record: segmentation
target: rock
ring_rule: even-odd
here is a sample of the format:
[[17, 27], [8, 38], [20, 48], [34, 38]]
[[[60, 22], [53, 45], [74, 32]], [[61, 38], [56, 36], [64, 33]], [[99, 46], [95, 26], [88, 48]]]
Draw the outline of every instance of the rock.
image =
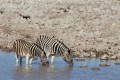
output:
[[80, 68], [85, 68], [89, 67], [85, 64], [83, 65], [81, 65]]
[[114, 64], [116, 65], [120, 65], [120, 62], [115, 62]]
[[116, 60], [117, 58], [118, 57], [114, 54], [115, 55], [110, 56], [111, 61], [112, 60]]
[[91, 56], [91, 54], [86, 52], [83, 52], [84, 57], [88, 57], [87, 58]]
[[113, 63], [116, 65], [120, 65], [120, 59], [116, 59], [118, 60], [113, 60]]
[[96, 54], [95, 53], [91, 51], [91, 53], [90, 53], [92, 58], [96, 58]]
[[77, 50], [75, 55], [75, 52], [74, 55], [78, 58], [84, 58], [84, 57], [79, 50]]
[[85, 61], [85, 58], [75, 58], [77, 59], [73, 59], [76, 61]]
[[84, 58], [84, 55], [81, 53], [80, 52], [79, 58]]
[[110, 66], [110, 65], [106, 63], [102, 63], [100, 64], [99, 65], [99, 66], [104, 67]]
[[102, 60], [106, 60], [110, 57], [106, 54], [105, 54], [99, 58]]
[[100, 68], [98, 67], [95, 67], [91, 68], [91, 70], [100, 70]]
[[117, 53], [116, 55], [119, 60], [120, 58], [120, 53]]
[[87, 58], [91, 56], [91, 54], [87, 52], [84, 52], [82, 49], [80, 52], [80, 57], [86, 57]]

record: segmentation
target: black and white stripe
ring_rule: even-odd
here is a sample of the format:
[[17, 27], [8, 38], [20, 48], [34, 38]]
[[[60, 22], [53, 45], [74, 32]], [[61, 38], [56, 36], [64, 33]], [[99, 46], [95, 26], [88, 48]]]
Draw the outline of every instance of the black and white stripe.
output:
[[71, 55], [70, 54], [70, 49], [62, 42], [57, 39], [49, 37], [44, 35], [40, 35], [39, 39], [38, 37], [36, 43], [36, 44], [44, 50], [47, 56], [47, 59], [51, 54], [52, 56], [51, 62], [53, 63], [54, 56], [52, 55], [58, 55], [63, 57], [63, 58], [66, 62], [71, 64], [72, 62], [73, 64], [73, 60]]
[[26, 59], [26, 66], [28, 64], [28, 60], [30, 57], [30, 65], [32, 63], [32, 59], [35, 57], [40, 57], [42, 64], [48, 64], [47, 58], [45, 52], [35, 44], [27, 42], [27, 41], [21, 39], [17, 39], [13, 44], [14, 51], [16, 52], [16, 56], [15, 54], [16, 59], [16, 63], [18, 63], [18, 58], [20, 58], [20, 62], [22, 62], [22, 58], [25, 57]]

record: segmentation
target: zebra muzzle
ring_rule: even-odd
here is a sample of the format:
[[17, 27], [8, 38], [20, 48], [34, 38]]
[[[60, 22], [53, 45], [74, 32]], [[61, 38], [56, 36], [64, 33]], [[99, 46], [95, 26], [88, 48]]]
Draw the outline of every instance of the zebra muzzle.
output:
[[45, 62], [47, 63], [42, 63], [42, 66], [49, 66], [49, 62]]

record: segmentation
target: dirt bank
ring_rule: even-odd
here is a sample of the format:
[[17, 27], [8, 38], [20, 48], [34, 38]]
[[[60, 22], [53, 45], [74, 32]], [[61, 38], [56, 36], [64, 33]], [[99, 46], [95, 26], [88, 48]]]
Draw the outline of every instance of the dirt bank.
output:
[[105, 51], [118, 54], [120, 50], [120, 43], [119, 45], [120, 39], [120, 0], [69, 0], [57, 0], [59, 1], [53, 0], [4, 0], [0, 0], [0, 45], [3, 47], [11, 48], [12, 46], [13, 41], [20, 38], [27, 40], [31, 42], [34, 42], [39, 35], [43, 35], [54, 36], [62, 41], [68, 46], [76, 50], [82, 49], [86, 50], [90, 50], [93, 49], [99, 51]]

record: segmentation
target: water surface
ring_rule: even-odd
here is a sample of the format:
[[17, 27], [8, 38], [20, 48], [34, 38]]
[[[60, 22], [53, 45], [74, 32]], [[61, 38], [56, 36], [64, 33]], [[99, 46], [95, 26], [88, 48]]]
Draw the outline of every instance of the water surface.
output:
[[[26, 67], [25, 64], [25, 60], [23, 60], [23, 65], [20, 65], [16, 66], [15, 61], [15, 57], [13, 52], [9, 53], [6, 53], [0, 50], [0, 80], [120, 80], [120, 65], [117, 65], [113, 64], [117, 61], [108, 61], [107, 64], [111, 65], [107, 67], [101, 67], [98, 65], [102, 62], [98, 59], [87, 59], [84, 61], [75, 61], [74, 59], [74, 65], [72, 66], [70, 66], [66, 63], [59, 57], [60, 58], [55, 58], [54, 65], [51, 65], [48, 67], [41, 66], [39, 60], [34, 60], [32, 66], [30, 66], [30, 65]], [[80, 68], [81, 65], [87, 65], [87, 67], [85, 68]], [[93, 67], [98, 68], [100, 68], [100, 70], [92, 70]]]

